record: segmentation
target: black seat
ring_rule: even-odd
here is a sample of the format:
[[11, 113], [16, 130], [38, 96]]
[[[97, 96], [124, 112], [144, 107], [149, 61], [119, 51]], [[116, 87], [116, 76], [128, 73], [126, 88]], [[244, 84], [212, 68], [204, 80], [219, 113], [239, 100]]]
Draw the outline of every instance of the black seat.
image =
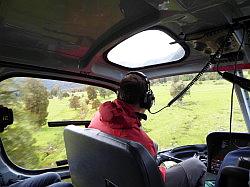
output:
[[101, 132], [95, 129], [86, 129], [74, 126], [67, 126], [64, 131], [64, 138], [71, 176], [72, 182], [76, 187], [163, 187], [164, 183], [155, 161], [145, 148], [141, 144], [131, 141], [120, 139]]
[[218, 185], [220, 187], [250, 187], [248, 186], [249, 176], [249, 170], [247, 169], [235, 166], [227, 166], [222, 169]]
[[248, 187], [249, 173], [249, 162], [248, 162], [250, 155], [250, 147], [246, 147], [244, 148], [240, 148], [236, 150], [229, 152], [225, 157], [221, 165], [220, 170], [218, 174], [216, 183], [216, 187], [233, 187], [237, 186], [242, 187]]

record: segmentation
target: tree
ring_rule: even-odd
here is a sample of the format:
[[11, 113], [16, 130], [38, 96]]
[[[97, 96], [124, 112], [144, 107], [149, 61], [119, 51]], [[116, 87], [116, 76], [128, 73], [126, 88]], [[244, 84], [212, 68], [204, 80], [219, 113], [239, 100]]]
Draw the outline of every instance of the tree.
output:
[[87, 99], [85, 99], [86, 106], [87, 105], [88, 105], [90, 101]]
[[173, 82], [175, 83], [179, 81], [180, 79], [179, 75], [175, 76], [173, 76], [172, 79]]
[[62, 98], [63, 96], [65, 98], [70, 96], [67, 92], [63, 92], [62, 94]]
[[88, 86], [86, 89], [89, 101], [90, 100], [95, 100], [97, 98], [97, 94], [95, 88], [91, 86]]
[[180, 78], [182, 81], [188, 81], [192, 80], [195, 76], [195, 74], [188, 74], [184, 75], [181, 75]]
[[80, 107], [80, 97], [76, 96], [73, 96], [70, 100], [70, 108], [74, 108], [75, 110]]
[[58, 86], [57, 84], [53, 86], [50, 92], [50, 93], [52, 96], [57, 97], [60, 93], [60, 89], [59, 84]]
[[99, 91], [100, 96], [104, 98], [104, 100], [107, 94], [106, 90], [102, 88], [100, 88]]
[[84, 120], [84, 118], [85, 118], [87, 114], [89, 109], [88, 108], [87, 106], [83, 104], [82, 106], [81, 104], [79, 116], [80, 120]]
[[[179, 82], [174, 82], [171, 84], [170, 93], [171, 96], [174, 97], [180, 93], [185, 87], [184, 83], [181, 81], [177, 81]], [[190, 94], [190, 90], [188, 90], [185, 94], [185, 95], [189, 95]], [[179, 101], [183, 101], [182, 100], [184, 96], [184, 95], [180, 97], [179, 100]]]
[[208, 72], [210, 73], [205, 73], [208, 80], [218, 80], [222, 78], [217, 72]]
[[46, 88], [40, 80], [31, 78], [27, 78], [24, 84], [23, 91], [23, 101], [25, 105], [25, 109], [30, 112], [33, 116], [34, 118], [34, 122], [40, 126], [45, 125], [47, 120], [46, 118], [48, 115], [47, 109], [49, 104], [49, 94]]
[[58, 95], [58, 99], [61, 100], [63, 99], [63, 96], [61, 90]]
[[92, 109], [98, 110], [96, 109], [99, 107], [101, 103], [98, 99], [95, 99], [92, 103]]
[[165, 76], [164, 78], [160, 78], [158, 79], [160, 84], [167, 82], [167, 78]]
[[111, 97], [109, 96], [115, 93], [111, 90], [106, 89], [102, 88], [99, 88], [98, 90], [101, 97], [103, 97], [105, 99], [107, 97]]

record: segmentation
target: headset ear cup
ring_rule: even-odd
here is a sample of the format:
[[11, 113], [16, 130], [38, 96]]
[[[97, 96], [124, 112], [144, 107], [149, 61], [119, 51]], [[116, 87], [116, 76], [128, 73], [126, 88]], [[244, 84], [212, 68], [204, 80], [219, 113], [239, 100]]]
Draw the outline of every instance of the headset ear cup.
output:
[[148, 105], [148, 97], [146, 92], [143, 97], [142, 101], [140, 105], [141, 107], [147, 109]]
[[140, 106], [143, 108], [148, 109], [150, 109], [152, 106], [154, 102], [155, 98], [153, 93], [151, 89], [149, 90], [145, 93], [145, 95], [143, 101]]
[[152, 98], [153, 100], [152, 93], [151, 91], [148, 95], [148, 103], [149, 109], [150, 109], [153, 103], [153, 102]]
[[148, 108], [149, 110], [152, 106], [154, 102], [155, 98], [153, 93], [151, 89], [150, 89], [147, 96], [148, 98]]

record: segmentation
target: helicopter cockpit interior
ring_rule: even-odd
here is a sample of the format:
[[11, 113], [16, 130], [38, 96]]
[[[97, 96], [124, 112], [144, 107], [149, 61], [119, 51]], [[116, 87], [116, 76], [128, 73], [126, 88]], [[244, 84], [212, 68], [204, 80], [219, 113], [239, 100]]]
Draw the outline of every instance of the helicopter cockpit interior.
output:
[[[161, 185], [156, 174], [150, 170], [163, 163], [168, 167], [193, 157], [197, 158], [207, 166], [206, 187], [230, 187], [237, 186], [248, 187], [250, 164], [250, 101], [249, 97], [250, 85], [250, 0], [221, 0], [199, 1], [177, 0], [91, 0], [54, 1], [0, 0], [0, 186], [8, 186], [18, 181], [49, 172], [58, 173], [63, 180], [72, 182], [76, 187], [85, 184], [95, 186], [102, 175], [97, 172], [98, 168], [107, 174], [118, 176], [117, 161], [110, 165], [108, 154], [114, 151], [124, 162], [126, 175], [133, 173], [137, 177], [137, 171], [146, 170], [139, 175], [144, 179], [132, 182], [123, 178], [104, 178], [104, 186], [116, 187]], [[157, 159], [148, 161], [148, 156], [140, 156], [146, 151], [139, 145], [110, 137], [102, 133], [98, 136], [87, 128], [101, 103], [115, 99], [121, 79], [130, 71], [142, 72], [146, 75], [156, 99], [151, 109], [145, 113], [149, 118], [142, 122], [142, 128], [159, 146]], [[91, 154], [97, 155], [89, 163], [98, 163], [90, 173], [78, 173], [77, 166], [83, 166], [82, 172], [90, 168], [87, 162]], [[137, 162], [130, 157], [133, 152]], [[83, 144], [87, 149], [79, 151]], [[78, 135], [83, 129], [85, 136]], [[84, 139], [77, 142], [77, 136]], [[84, 161], [79, 157], [84, 154]]]

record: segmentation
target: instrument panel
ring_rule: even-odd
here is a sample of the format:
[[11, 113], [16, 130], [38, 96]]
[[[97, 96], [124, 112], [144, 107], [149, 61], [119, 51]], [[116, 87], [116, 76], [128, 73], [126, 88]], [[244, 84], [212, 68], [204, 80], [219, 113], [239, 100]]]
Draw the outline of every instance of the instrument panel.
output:
[[246, 133], [237, 133], [221, 132], [213, 132], [207, 136], [208, 159], [208, 163], [207, 167], [208, 171], [214, 174], [217, 174], [223, 161], [225, 156], [231, 151], [236, 150], [243, 147], [250, 147], [250, 134]]
[[200, 159], [207, 167], [207, 171], [213, 174], [217, 175], [220, 169], [220, 167], [226, 155], [230, 152], [238, 149], [244, 147], [250, 147], [250, 133], [239, 133], [219, 132], [213, 132], [208, 135], [206, 141], [207, 139], [207, 144], [203, 144], [191, 145], [183, 146], [172, 149], [159, 152], [158, 156], [159, 164], [163, 161], [169, 161], [180, 162], [194, 156]]

